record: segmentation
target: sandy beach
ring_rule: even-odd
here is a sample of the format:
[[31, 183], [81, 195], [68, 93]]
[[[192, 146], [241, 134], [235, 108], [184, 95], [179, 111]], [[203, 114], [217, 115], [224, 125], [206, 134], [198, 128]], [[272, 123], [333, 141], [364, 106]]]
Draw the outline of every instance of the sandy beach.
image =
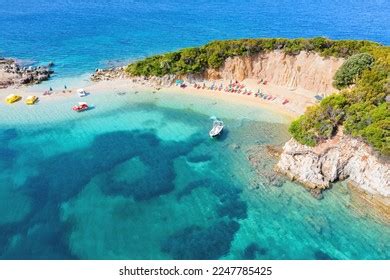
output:
[[[224, 89], [220, 90], [211, 90], [207, 88], [214, 84], [219, 87], [222, 83], [225, 87], [230, 82], [222, 80], [205, 82], [206, 89], [197, 89], [191, 84], [186, 83], [187, 87], [183, 88], [179, 86], [159, 87], [152, 85], [146, 81], [142, 83], [138, 82], [135, 83], [127, 79], [118, 79], [110, 81], [103, 81], [92, 84], [85, 89], [91, 92], [106, 92], [113, 89], [116, 91], [123, 91], [130, 90], [142, 92], [150, 92], [159, 93], [168, 95], [173, 94], [175, 95], [184, 93], [195, 98], [203, 97], [215, 100], [221, 100], [232, 104], [236, 104], [264, 108], [292, 118], [296, 117], [304, 113], [306, 107], [315, 104], [314, 93], [303, 89], [295, 90], [291, 90], [287, 88], [270, 84], [264, 85], [258, 85], [256, 80], [251, 79], [247, 79], [240, 83], [246, 86], [244, 90], [251, 91], [251, 95], [241, 93], [225, 92]], [[274, 100], [268, 100], [255, 96], [258, 89], [267, 94], [273, 96]], [[287, 99], [289, 102], [283, 105], [283, 101]]]
[[[188, 98], [188, 102], [196, 101], [200, 98], [214, 103], [219, 101], [233, 105], [237, 104], [250, 107], [254, 109], [259, 108], [274, 112], [290, 120], [304, 113], [305, 109], [309, 106], [315, 104], [314, 93], [304, 89], [291, 89], [271, 84], [259, 84], [257, 80], [251, 79], [245, 80], [239, 83], [246, 86], [242, 91], [252, 92], [250, 95], [241, 93], [227, 92], [224, 90], [229, 81], [222, 80], [205, 82], [206, 89], [201, 89], [194, 88], [194, 85], [186, 83], [187, 87], [183, 88], [179, 86], [158, 87], [146, 81], [139, 81], [135, 82], [130, 79], [116, 79], [112, 80], [95, 82], [89, 82], [84, 88], [87, 92], [91, 93], [91, 102], [95, 94], [103, 95], [111, 92], [115, 92], [119, 94], [128, 92], [137, 94], [137, 98], [141, 101], [146, 97], [142, 94], [156, 94], [167, 102], [173, 98], [178, 97], [183, 97], [184, 93]], [[53, 88], [53, 92], [49, 95], [43, 95], [42, 85], [30, 87], [12, 87], [5, 89], [0, 89], [0, 95], [3, 99], [9, 94], [16, 94], [21, 95], [24, 99], [30, 95], [37, 95], [40, 99], [40, 103], [54, 102], [59, 103], [65, 100], [79, 100], [77, 93], [77, 88], [73, 88], [72, 85], [68, 85], [66, 91], [60, 88]], [[264, 99], [254, 94], [259, 90], [268, 96], [272, 96], [272, 100]], [[224, 87], [222, 90], [213, 90], [207, 89], [214, 84], [218, 87], [223, 83]], [[50, 87], [50, 81], [44, 84]], [[286, 99], [288, 102], [283, 104]], [[23, 103], [22, 99], [19, 103]], [[16, 104], [9, 106], [15, 106]]]

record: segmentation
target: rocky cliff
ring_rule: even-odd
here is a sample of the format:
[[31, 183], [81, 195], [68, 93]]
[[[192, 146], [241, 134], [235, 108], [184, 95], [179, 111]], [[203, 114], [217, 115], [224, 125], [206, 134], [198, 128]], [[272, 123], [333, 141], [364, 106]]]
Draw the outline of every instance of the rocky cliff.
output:
[[330, 183], [339, 180], [343, 180], [347, 179], [350, 183], [371, 194], [378, 195], [390, 198], [390, 165], [387, 160], [378, 158], [373, 150], [368, 145], [361, 141], [339, 132], [335, 137], [313, 148], [305, 146], [292, 139], [285, 144], [279, 161], [277, 165], [277, 170], [287, 175], [292, 179], [304, 184], [309, 190], [321, 190], [329, 187]]
[[[286, 54], [282, 51], [273, 51], [258, 54], [251, 56], [239, 56], [227, 58], [222, 67], [218, 70], [212, 69], [208, 69], [202, 74], [168, 75], [161, 77], [140, 77], [146, 80], [153, 81], [156, 85], [167, 86], [174, 84], [175, 79], [179, 78], [191, 81], [214, 80], [222, 79], [229, 80], [262, 79], [272, 84], [293, 89], [304, 89], [313, 92], [313, 94], [328, 94], [336, 91], [332, 86], [334, 74], [344, 61], [344, 59], [332, 57], [328, 58], [322, 57], [319, 54], [311, 52], [301, 52], [297, 55], [290, 55]], [[95, 73], [91, 75], [91, 81], [109, 80], [117, 78], [130, 78], [124, 71], [125, 67], [117, 67], [119, 68], [101, 69], [96, 69]]]
[[218, 70], [208, 69], [205, 74], [205, 79], [211, 79], [242, 80], [247, 78], [256, 79], [263, 79], [271, 83], [276, 85], [288, 87], [292, 89], [301, 88], [317, 93], [327, 94], [335, 91], [332, 85], [334, 74], [345, 60], [333, 57], [325, 58], [316, 53], [301, 52], [297, 55], [290, 55], [286, 54], [282, 51], [273, 51], [250, 56], [240, 56], [229, 58], [225, 61], [224, 65]]

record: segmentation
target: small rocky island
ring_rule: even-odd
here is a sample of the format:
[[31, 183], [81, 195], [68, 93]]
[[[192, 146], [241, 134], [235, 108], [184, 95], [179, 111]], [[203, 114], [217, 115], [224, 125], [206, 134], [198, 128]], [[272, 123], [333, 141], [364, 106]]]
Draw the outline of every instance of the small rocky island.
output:
[[10, 86], [15, 86], [36, 84], [49, 79], [50, 75], [54, 73], [50, 68], [53, 64], [51, 63], [46, 66], [36, 66], [22, 67], [13, 59], [4, 58], [0, 58], [0, 88], [6, 88]]

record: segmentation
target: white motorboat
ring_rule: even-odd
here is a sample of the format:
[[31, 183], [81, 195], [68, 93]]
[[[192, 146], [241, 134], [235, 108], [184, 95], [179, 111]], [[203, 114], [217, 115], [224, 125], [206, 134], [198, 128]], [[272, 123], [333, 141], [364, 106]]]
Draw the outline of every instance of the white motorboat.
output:
[[88, 93], [83, 89], [78, 89], [77, 92], [79, 96], [80, 97], [84, 97], [88, 95]]
[[216, 137], [220, 135], [221, 134], [224, 127], [224, 122], [217, 119], [213, 121], [213, 128], [210, 130], [209, 135], [211, 138]]

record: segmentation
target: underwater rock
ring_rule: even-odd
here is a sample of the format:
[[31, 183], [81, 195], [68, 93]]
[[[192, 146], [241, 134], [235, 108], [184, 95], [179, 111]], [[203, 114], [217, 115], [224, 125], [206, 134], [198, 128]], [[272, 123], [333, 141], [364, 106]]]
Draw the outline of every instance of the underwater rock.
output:
[[4, 143], [3, 141], [7, 142], [18, 137], [18, 131], [15, 129], [6, 129], [4, 130], [0, 130], [0, 140]]
[[268, 250], [266, 248], [262, 248], [262, 247], [255, 243], [252, 243], [248, 245], [243, 252], [242, 258], [245, 260], [253, 260], [259, 258], [256, 256], [260, 255], [264, 255], [266, 254]]
[[191, 155], [187, 156], [187, 158], [188, 162], [197, 163], [202, 162], [206, 162], [211, 160], [212, 158], [212, 156], [208, 155]]
[[46, 260], [48, 259], [57, 260], [76, 259], [76, 257], [69, 252], [67, 242], [66, 235], [64, 234], [66, 226], [58, 223], [53, 224], [51, 223], [37, 223], [31, 225], [26, 231], [26, 232], [18, 236], [13, 245], [12, 248], [8, 248], [4, 251], [4, 255], [0, 258], [9, 259], [28, 260], [32, 259], [35, 260]]
[[330, 232], [330, 228], [328, 220], [324, 217], [318, 216], [307, 216], [304, 218], [306, 222], [312, 226], [316, 232], [323, 235], [328, 233]]
[[212, 183], [211, 179], [207, 178], [205, 179], [204, 179], [193, 181], [186, 185], [177, 195], [177, 199], [179, 200], [183, 197], [191, 194], [193, 190], [194, 190], [201, 187], [206, 187], [212, 184]]
[[247, 157], [251, 165], [258, 176], [263, 180], [260, 180], [266, 184], [264, 185], [271, 186], [280, 187], [285, 183], [285, 179], [276, 172], [275, 173], [274, 167], [277, 162], [277, 157], [276, 159], [275, 154], [279, 150], [277, 146], [263, 145], [257, 145], [252, 147], [247, 150]]
[[236, 200], [232, 200], [226, 201], [217, 208], [217, 212], [220, 217], [225, 217], [225, 216], [231, 219], [246, 219], [247, 217], [247, 205], [245, 202], [238, 199], [234, 199]]
[[157, 196], [169, 193], [174, 189], [173, 181], [175, 177], [173, 165], [174, 164], [160, 161], [156, 161], [157, 164], [153, 166], [149, 166], [149, 170], [153, 170], [153, 176], [146, 176], [136, 181], [131, 183], [121, 182], [116, 182], [114, 178], [106, 183], [102, 189], [103, 193], [107, 195], [122, 195], [126, 197], [131, 196], [137, 201], [146, 200], [150, 199]]
[[317, 188], [312, 188], [314, 189], [310, 189], [309, 191], [311, 195], [315, 198], [319, 200], [323, 199], [323, 195], [322, 190]]
[[177, 194], [177, 199], [179, 200], [183, 197], [191, 194], [193, 190], [201, 187], [208, 188], [219, 198], [220, 204], [217, 209], [217, 214], [221, 217], [227, 217], [231, 219], [243, 219], [247, 218], [247, 204], [241, 200], [240, 195], [242, 191], [233, 185], [223, 182], [219, 181], [217, 182], [213, 182], [212, 179], [207, 178], [205, 179], [197, 180], [189, 183], [186, 187]]
[[235, 143], [232, 144], [231, 145], [230, 143], [229, 148], [235, 151], [239, 150], [241, 148], [240, 145], [239, 145]]
[[1, 157], [0, 166], [2, 168], [8, 168], [14, 164], [14, 161], [17, 157], [19, 153], [19, 152], [13, 149], [6, 147], [0, 147], [0, 159]]
[[218, 259], [229, 253], [230, 248], [235, 234], [239, 229], [239, 224], [234, 221], [221, 221], [207, 228], [196, 226], [189, 227], [177, 232], [164, 241], [161, 247], [162, 251], [171, 255], [172, 259], [189, 260], [209, 260]]
[[333, 258], [324, 252], [320, 250], [314, 252], [314, 256], [316, 260], [334, 260], [334, 258]]

